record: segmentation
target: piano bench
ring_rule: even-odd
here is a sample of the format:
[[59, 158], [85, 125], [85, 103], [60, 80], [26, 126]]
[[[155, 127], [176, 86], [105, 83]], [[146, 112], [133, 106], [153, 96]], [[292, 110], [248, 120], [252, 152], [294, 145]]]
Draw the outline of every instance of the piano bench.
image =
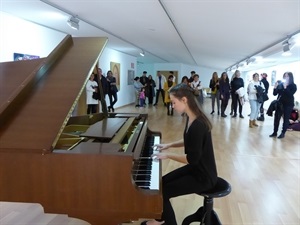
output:
[[192, 223], [193, 222], [200, 222], [200, 225], [221, 225], [221, 223], [216, 213], [213, 209], [213, 199], [223, 197], [227, 195], [231, 192], [231, 185], [225, 180], [219, 177], [218, 178], [217, 183], [214, 188], [211, 189], [204, 192], [198, 194], [204, 197], [203, 204], [195, 213], [188, 216], [183, 220], [182, 225], [188, 225]]

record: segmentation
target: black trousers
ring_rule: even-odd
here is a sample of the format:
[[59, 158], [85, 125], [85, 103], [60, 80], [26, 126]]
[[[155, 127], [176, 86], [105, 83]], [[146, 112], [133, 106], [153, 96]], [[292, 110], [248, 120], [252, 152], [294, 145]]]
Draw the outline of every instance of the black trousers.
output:
[[90, 114], [97, 113], [97, 105], [95, 104], [88, 104], [87, 110], [87, 114]]
[[163, 101], [164, 102], [165, 91], [162, 89], [157, 89], [156, 94], [156, 99], [155, 104], [157, 104], [159, 99], [159, 94], [161, 93]]
[[112, 108], [113, 108], [114, 104], [116, 103], [118, 99], [117, 92], [110, 92], [108, 93], [109, 97], [110, 104], [109, 107]]
[[227, 107], [229, 99], [224, 98], [222, 99], [221, 100], [221, 115], [224, 115], [225, 113], [225, 111]]
[[242, 111], [243, 107], [239, 99], [239, 95], [237, 94], [233, 94], [232, 96], [233, 110], [234, 114], [237, 114], [237, 108], [239, 105], [239, 114], [242, 115]]
[[193, 175], [194, 171], [190, 165], [186, 165], [179, 168], [163, 176], [162, 181], [163, 205], [163, 211], [161, 220], [164, 220], [166, 225], [177, 225], [175, 214], [172, 206], [170, 200], [171, 198], [194, 193], [199, 193], [206, 190], [210, 189], [213, 185], [195, 178]]
[[281, 117], [283, 117], [283, 121], [282, 132], [284, 135], [289, 125], [289, 120], [291, 113], [293, 109], [293, 106], [287, 106], [283, 105], [282, 110], [281, 109], [277, 109], [275, 112], [274, 119], [274, 133], [277, 133], [278, 131], [280, 121]]

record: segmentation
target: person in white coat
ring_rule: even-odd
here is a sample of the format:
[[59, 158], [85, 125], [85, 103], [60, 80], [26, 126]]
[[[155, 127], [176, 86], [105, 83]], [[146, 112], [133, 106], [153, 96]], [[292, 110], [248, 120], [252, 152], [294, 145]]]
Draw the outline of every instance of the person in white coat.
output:
[[252, 128], [256, 126], [258, 126], [258, 124], [256, 124], [256, 119], [258, 116], [260, 108], [261, 103], [257, 100], [257, 86], [261, 86], [262, 89], [266, 89], [265, 88], [263, 83], [259, 81], [259, 75], [258, 73], [254, 73], [253, 75], [253, 79], [249, 84], [247, 90], [250, 106], [251, 112], [250, 114], [249, 127]]
[[199, 79], [199, 75], [197, 74], [195, 74], [193, 78], [194, 78], [193, 82], [191, 83], [191, 87], [195, 90], [199, 90], [199, 96], [197, 96], [197, 99], [200, 105], [202, 106], [204, 102], [204, 98], [203, 93], [201, 82]]
[[87, 114], [95, 113], [97, 112], [98, 100], [93, 98], [93, 94], [94, 92], [98, 92], [98, 85], [96, 81], [94, 81], [94, 74], [91, 74], [89, 80], [87, 81], [86, 88], [86, 98], [87, 110]]

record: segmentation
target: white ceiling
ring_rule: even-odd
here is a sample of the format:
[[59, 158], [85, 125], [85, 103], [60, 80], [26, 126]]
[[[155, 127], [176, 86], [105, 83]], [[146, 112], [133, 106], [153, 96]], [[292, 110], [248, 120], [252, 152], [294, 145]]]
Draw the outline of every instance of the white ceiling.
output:
[[[79, 37], [106, 36], [109, 40], [106, 47], [138, 57], [138, 63], [159, 63], [163, 62], [180, 63], [223, 70], [251, 56], [256, 55], [269, 56], [263, 65], [265, 67], [282, 63], [300, 60], [300, 46], [292, 48], [293, 55], [289, 57], [281, 57], [282, 42], [291, 35], [296, 34], [289, 41], [295, 43], [296, 36], [300, 36], [300, 0], [158, 0], [40, 0], [0, 0], [0, 10], [19, 17], [64, 33]], [[70, 28], [66, 23], [71, 15], [77, 15], [80, 20], [80, 27], [78, 31]], [[139, 53], [145, 50], [145, 57], [139, 57]], [[259, 68], [260, 64], [252, 64]]]

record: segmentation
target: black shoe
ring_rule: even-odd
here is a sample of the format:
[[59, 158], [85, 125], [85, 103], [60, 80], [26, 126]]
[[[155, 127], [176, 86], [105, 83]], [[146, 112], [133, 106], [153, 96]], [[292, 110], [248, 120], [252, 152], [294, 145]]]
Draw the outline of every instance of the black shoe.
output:
[[115, 110], [112, 106], [111, 108], [113, 113]]
[[237, 117], [237, 114], [235, 114], [232, 116], [233, 118]]
[[109, 105], [108, 110], [108, 112], [111, 112], [111, 107]]
[[228, 116], [225, 114], [221, 114], [221, 117], [225, 117], [224, 118]]
[[274, 132], [270, 135], [268, 136], [270, 137], [276, 137], [277, 135], [278, 134]]
[[282, 133], [276, 138], [281, 139], [285, 137], [285, 135], [286, 134]]
[[158, 104], [156, 103], [152, 106], [156, 106]]
[[135, 105], [135, 107], [140, 107], [140, 105]]
[[261, 116], [256, 119], [259, 121], [264, 121], [264, 116]]
[[220, 111], [218, 109], [218, 115], [220, 115]]
[[245, 118], [244, 117], [241, 113], [239, 117], [241, 118]]
[[234, 112], [230, 112], [230, 115], [234, 114], [232, 113]]
[[214, 109], [213, 111], [209, 114], [214, 114]]

